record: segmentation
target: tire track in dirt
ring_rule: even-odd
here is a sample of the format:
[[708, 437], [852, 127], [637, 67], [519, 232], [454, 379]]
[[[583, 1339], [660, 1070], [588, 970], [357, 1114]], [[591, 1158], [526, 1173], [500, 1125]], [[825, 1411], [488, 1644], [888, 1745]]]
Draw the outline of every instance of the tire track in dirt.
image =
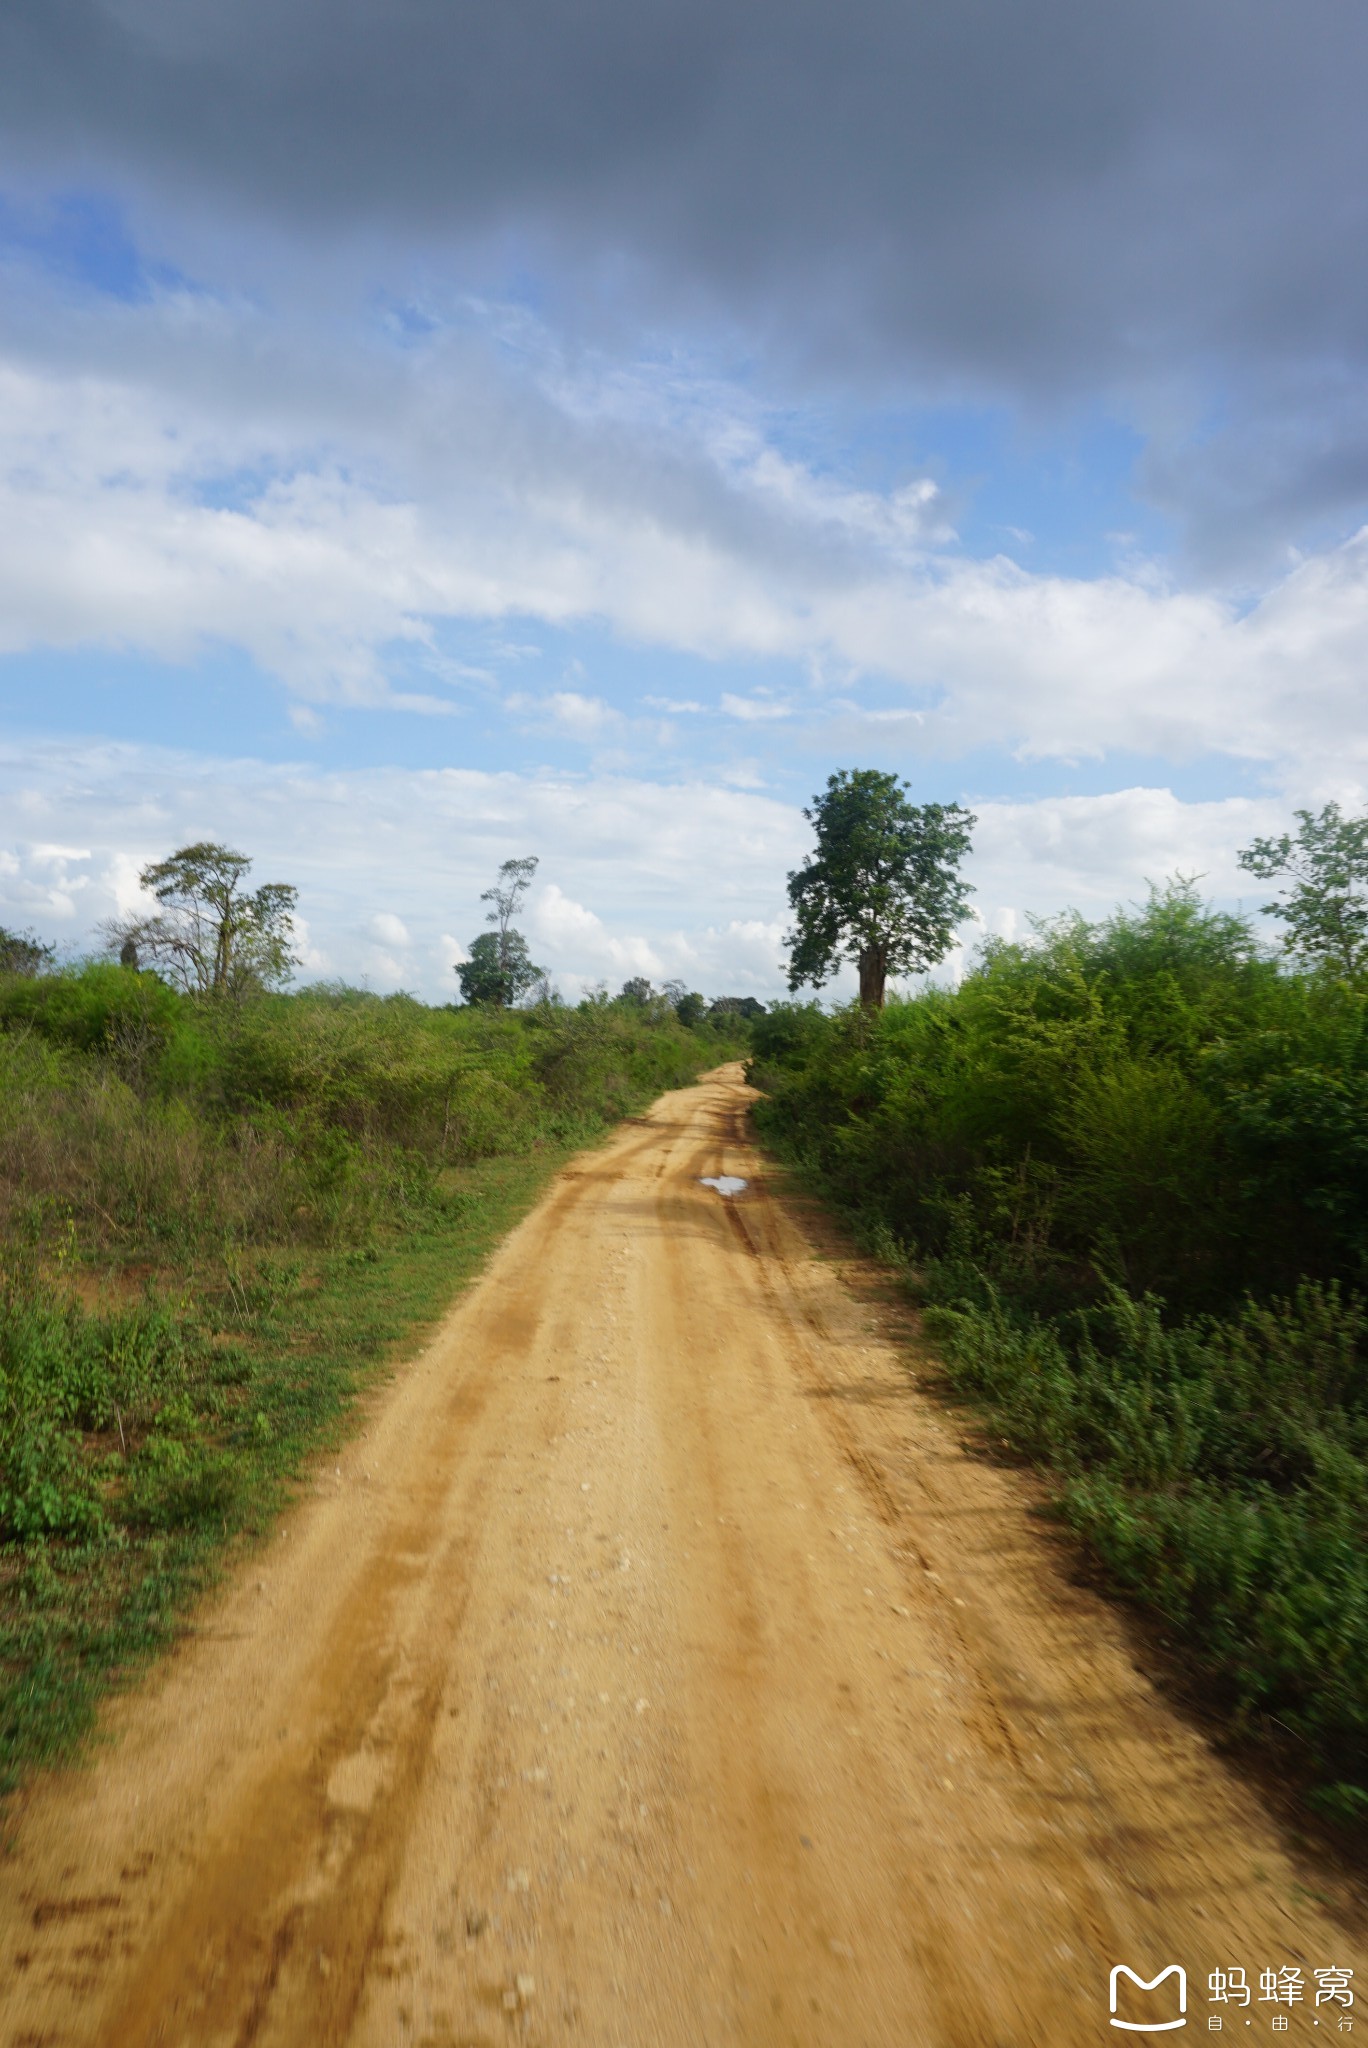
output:
[[[1199, 2027], [1211, 1968], [1355, 1964], [1355, 1932], [1309, 1895], [1268, 1814], [1135, 1669], [1118, 1616], [1061, 1576], [1053, 1542], [1029, 1520], [1030, 1484], [970, 1459], [879, 1314], [808, 1241], [746, 1141], [747, 1091], [732, 1068], [672, 1096], [560, 1176], [428, 1347], [372, 1406], [359, 1436], [155, 1676], [110, 1707], [94, 1764], [37, 1781], [18, 1803], [0, 1877], [0, 2048], [373, 2048], [582, 2043], [588, 2048], [905, 2048], [1069, 2048], [1106, 2038], [1108, 1969], [1185, 1964]], [[698, 1184], [723, 1171], [751, 1181], [734, 1204]]]

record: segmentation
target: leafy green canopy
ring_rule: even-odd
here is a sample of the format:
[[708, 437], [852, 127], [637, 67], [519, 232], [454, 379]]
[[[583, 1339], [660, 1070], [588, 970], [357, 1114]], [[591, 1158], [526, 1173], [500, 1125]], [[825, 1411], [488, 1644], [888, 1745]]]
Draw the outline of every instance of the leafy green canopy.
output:
[[1285, 878], [1288, 886], [1279, 898], [1261, 908], [1285, 920], [1284, 947], [1294, 958], [1353, 980], [1368, 968], [1368, 817], [1344, 818], [1337, 803], [1329, 802], [1318, 815], [1305, 810], [1297, 811], [1298, 832], [1259, 839], [1239, 854], [1240, 865], [1263, 881]]
[[822, 986], [845, 958], [859, 964], [861, 1002], [881, 1007], [887, 976], [925, 971], [944, 957], [967, 910], [970, 888], [958, 875], [958, 864], [969, 849], [974, 817], [958, 804], [914, 806], [907, 798], [908, 785], [894, 775], [872, 770], [842, 770], [832, 776], [804, 815], [815, 827], [818, 845], [813, 859], [788, 877], [788, 893], [797, 924], [786, 940], [790, 948], [789, 987]]
[[501, 933], [492, 931], [479, 934], [472, 942], [469, 959], [456, 967], [463, 1000], [469, 1004], [511, 1008], [544, 978], [544, 970], [532, 962], [525, 939], [514, 929]]
[[187, 994], [239, 997], [285, 984], [297, 960], [292, 948], [297, 889], [273, 882], [249, 892], [244, 883], [252, 865], [250, 858], [217, 842], [198, 842], [142, 869], [139, 881], [161, 906], [156, 913], [115, 920], [105, 928], [109, 945], [128, 966], [153, 966]]
[[489, 1005], [499, 1009], [513, 1007], [524, 994], [546, 979], [546, 970], [532, 962], [524, 936], [511, 923], [540, 863], [536, 857], [510, 859], [501, 864], [498, 881], [481, 895], [481, 901], [491, 905], [485, 921], [495, 928], [472, 941], [469, 958], [455, 969], [466, 1003]]

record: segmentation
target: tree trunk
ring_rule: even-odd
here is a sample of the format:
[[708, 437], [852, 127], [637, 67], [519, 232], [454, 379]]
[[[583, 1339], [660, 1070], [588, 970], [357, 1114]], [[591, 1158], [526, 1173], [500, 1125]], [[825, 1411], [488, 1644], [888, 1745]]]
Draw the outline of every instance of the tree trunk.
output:
[[881, 1009], [885, 1004], [886, 958], [883, 946], [875, 944], [866, 948], [859, 957], [859, 991], [861, 1004], [867, 1008]]

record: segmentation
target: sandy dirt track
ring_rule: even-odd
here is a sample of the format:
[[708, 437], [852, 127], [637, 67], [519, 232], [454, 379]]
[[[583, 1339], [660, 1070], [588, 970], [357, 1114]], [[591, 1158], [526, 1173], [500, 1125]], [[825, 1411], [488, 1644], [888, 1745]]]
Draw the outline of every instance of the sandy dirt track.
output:
[[[1107, 2029], [1108, 1968], [1187, 1967], [1192, 2030], [1206, 2034], [1210, 1969], [1300, 1966], [1309, 1991], [1284, 2040], [1340, 2039], [1329, 2011], [1312, 2027], [1315, 1967], [1356, 1964], [1352, 1934], [1304, 1893], [1259, 1804], [1135, 1671], [1117, 1616], [1063, 1579], [1018, 1478], [965, 1456], [951, 1416], [916, 1390], [903, 1354], [767, 1188], [745, 1134], [747, 1091], [734, 1067], [671, 1096], [560, 1177], [421, 1354], [375, 1404], [363, 1432], [150, 1682], [114, 1705], [96, 1765], [41, 1780], [19, 1805], [0, 1879], [0, 2043], [214, 2048], [586, 2043], [586, 2048], [1051, 2047], [1128, 2038]], [[1271, 2006], [1226, 2020], [1244, 2042], [1267, 2037]], [[723, 1171], [752, 1180], [732, 1204], [698, 1183]]]

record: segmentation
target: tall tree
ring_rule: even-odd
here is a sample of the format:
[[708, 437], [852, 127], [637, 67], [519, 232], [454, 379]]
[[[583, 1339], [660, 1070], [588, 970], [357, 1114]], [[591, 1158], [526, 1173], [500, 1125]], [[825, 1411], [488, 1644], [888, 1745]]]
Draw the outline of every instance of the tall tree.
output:
[[505, 861], [500, 868], [498, 881], [479, 899], [492, 905], [485, 921], [495, 929], [479, 935], [472, 943], [468, 960], [455, 967], [463, 997], [467, 1003], [486, 1003], [498, 1008], [510, 1007], [545, 977], [546, 970], [532, 963], [526, 940], [512, 924], [539, 863], [535, 856]]
[[821, 986], [846, 958], [858, 965], [860, 1001], [868, 1007], [882, 1007], [888, 976], [923, 971], [944, 958], [967, 911], [971, 888], [958, 874], [976, 818], [959, 804], [915, 806], [909, 800], [907, 783], [874, 769], [836, 772], [804, 815], [816, 830], [817, 848], [812, 860], [788, 877], [788, 895], [797, 923], [785, 942], [790, 946], [789, 987]]
[[510, 1007], [545, 978], [545, 970], [531, 961], [525, 938], [514, 929], [502, 936], [494, 932], [483, 932], [473, 940], [468, 959], [455, 968], [464, 1001], [470, 1004], [484, 1004], [500, 1009]]
[[189, 994], [238, 997], [287, 982], [296, 962], [293, 946], [296, 888], [273, 882], [249, 891], [245, 881], [252, 864], [250, 858], [217, 842], [198, 842], [142, 869], [139, 884], [159, 902], [159, 911], [112, 921], [104, 927], [110, 948], [124, 960], [155, 967]]
[[1353, 979], [1368, 970], [1368, 817], [1346, 818], [1337, 803], [1328, 802], [1318, 814], [1299, 809], [1297, 833], [1259, 839], [1238, 854], [1239, 865], [1262, 880], [1285, 880], [1287, 886], [1278, 898], [1260, 908], [1284, 920], [1284, 950], [1307, 963]]

